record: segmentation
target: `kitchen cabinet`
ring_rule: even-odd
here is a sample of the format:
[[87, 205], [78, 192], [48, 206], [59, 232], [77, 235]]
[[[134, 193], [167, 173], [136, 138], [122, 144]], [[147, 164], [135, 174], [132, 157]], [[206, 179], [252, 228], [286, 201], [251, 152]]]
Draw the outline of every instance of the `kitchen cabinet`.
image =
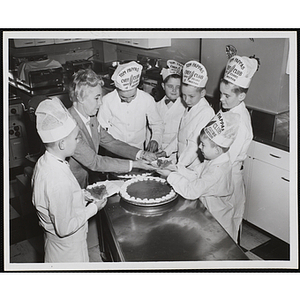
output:
[[237, 55], [244, 56], [254, 56], [260, 59], [260, 65], [259, 70], [255, 73], [245, 100], [247, 107], [275, 114], [288, 111], [289, 109], [289, 80], [288, 67], [289, 45], [289, 39], [285, 38], [252, 38], [250, 35], [249, 38], [203, 38], [201, 44], [201, 62], [206, 67], [208, 74], [208, 82], [206, 86], [207, 95], [214, 98], [219, 99], [219, 87], [220, 79], [223, 75], [228, 58], [226, 51], [226, 47], [230, 45], [236, 49]]
[[67, 43], [72, 42], [72, 39], [70, 38], [63, 38], [59, 39], [54, 39], [54, 43], [57, 44]]
[[147, 38], [142, 39], [132, 38], [126, 38], [122, 39], [105, 39], [104, 41], [110, 42], [118, 44], [147, 49], [152, 49], [171, 46], [171, 39], [165, 38], [145, 39]]
[[289, 233], [290, 229], [289, 220], [289, 210], [290, 206], [289, 193], [289, 152], [284, 151], [252, 140], [244, 166], [244, 177], [246, 188], [246, 202], [244, 219], [262, 229], [266, 231], [288, 243], [290, 242]]
[[54, 44], [54, 39], [36, 39], [34, 40], [35, 42], [35, 46], [39, 46], [48, 45]]
[[76, 42], [85, 41], [90, 39], [78, 38], [66, 38], [52, 39], [44, 38], [42, 39], [13, 39], [13, 44], [15, 48], [27, 47], [38, 46], [49, 45], [65, 43]]
[[46, 45], [54, 44], [54, 39], [15, 39], [13, 40], [14, 44], [14, 47], [18, 48], [25, 47], [39, 46]]
[[35, 40], [33, 39], [14, 39], [13, 41], [14, 47], [18, 48], [23, 47], [30, 47], [35, 46]]

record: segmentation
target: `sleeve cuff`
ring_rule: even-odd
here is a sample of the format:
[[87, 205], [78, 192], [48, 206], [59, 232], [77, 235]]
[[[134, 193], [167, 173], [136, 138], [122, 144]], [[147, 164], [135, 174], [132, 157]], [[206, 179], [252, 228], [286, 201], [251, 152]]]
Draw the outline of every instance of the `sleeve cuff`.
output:
[[[136, 155], [136, 160], [137, 160], [141, 159], [141, 155], [142, 157], [143, 150], [139, 150]], [[131, 163], [132, 163], [132, 162], [131, 161]]]
[[86, 212], [87, 220], [93, 216], [96, 215], [96, 214], [98, 210], [97, 206], [95, 205], [97, 204], [91, 203], [90, 204], [86, 206]]

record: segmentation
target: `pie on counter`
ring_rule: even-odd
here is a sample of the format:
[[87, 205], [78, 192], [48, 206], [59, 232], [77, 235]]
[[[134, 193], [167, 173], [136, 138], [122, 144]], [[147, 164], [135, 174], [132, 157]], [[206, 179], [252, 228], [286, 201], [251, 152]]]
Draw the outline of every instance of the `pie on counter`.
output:
[[128, 202], [135, 205], [146, 206], [152, 206], [164, 204], [174, 200], [177, 196], [177, 195], [171, 186], [167, 182], [166, 180], [158, 177], [146, 177], [141, 176], [125, 181], [120, 190], [120, 194], [123, 199]]
[[134, 178], [138, 176], [149, 176], [153, 174], [153, 172], [144, 170], [142, 169], [137, 168], [133, 168], [130, 172], [126, 173], [114, 173], [116, 172], [111, 173], [113, 176], [119, 179], [129, 179]]

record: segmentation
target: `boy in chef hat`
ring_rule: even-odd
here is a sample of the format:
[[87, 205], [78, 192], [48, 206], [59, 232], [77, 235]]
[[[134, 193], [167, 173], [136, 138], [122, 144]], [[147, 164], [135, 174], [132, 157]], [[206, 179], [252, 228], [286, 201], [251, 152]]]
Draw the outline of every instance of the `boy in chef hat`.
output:
[[179, 164], [177, 172], [163, 171], [159, 172], [163, 175], [168, 175], [167, 180], [172, 186], [177, 193], [188, 199], [194, 200], [199, 198], [206, 207], [220, 224], [221, 224], [231, 237], [234, 237], [234, 232], [233, 219], [235, 208], [231, 204], [231, 199], [233, 192], [232, 173], [232, 167], [229, 159], [228, 150], [235, 138], [237, 133], [237, 128], [239, 121], [239, 115], [230, 112], [224, 113], [220, 111], [200, 132], [200, 143], [199, 147], [205, 159], [203, 162], [192, 168], [187, 168]]
[[196, 161], [198, 157], [197, 154], [199, 133], [204, 126], [211, 120], [214, 115], [214, 111], [205, 98], [206, 91], [205, 87], [208, 80], [208, 77], [206, 69], [202, 64], [196, 61], [189, 61], [183, 66], [182, 85], [181, 92], [182, 90], [182, 97], [187, 107], [182, 117], [177, 137], [174, 141], [167, 146], [165, 150], [166, 156], [170, 156], [171, 152], [174, 148], [173, 143], [176, 143], [177, 155], [177, 162], [186, 166], [187, 166]]
[[[163, 131], [163, 122], [157, 110], [154, 98], [149, 94], [139, 89], [138, 88], [142, 71], [142, 66], [133, 61], [128, 63], [119, 65], [112, 76], [116, 89], [103, 97], [101, 110], [98, 114], [98, 120], [101, 126], [107, 130], [113, 137], [129, 144], [129, 145], [155, 152], [161, 144]], [[152, 134], [151, 139], [146, 147], [145, 145], [147, 136], [147, 122]]]
[[246, 201], [244, 184], [243, 179], [243, 163], [247, 155], [247, 151], [253, 136], [250, 115], [246, 107], [244, 102], [253, 77], [259, 66], [259, 62], [257, 58], [242, 57], [236, 55], [229, 59], [226, 66], [224, 76], [220, 84], [220, 101], [222, 106], [222, 110], [229, 110], [229, 111], [240, 115], [240, 120], [238, 126], [238, 130], [236, 139], [230, 147], [229, 151], [229, 155], [233, 170], [234, 194], [232, 198], [232, 205], [236, 207], [234, 219], [235, 231], [234, 239], [237, 240], [238, 236], [238, 232], [241, 225], [244, 212], [245, 201]]
[[35, 112], [37, 120], [36, 124], [38, 132], [46, 148], [44, 155], [40, 157], [35, 167], [32, 180], [33, 190], [33, 196], [32, 201], [36, 208], [40, 223], [45, 231], [45, 254], [44, 261], [49, 263], [60, 262], [89, 262], [86, 238], [87, 234], [87, 220], [106, 204], [106, 200], [98, 201], [87, 206], [85, 201], [84, 194], [70, 169], [69, 165], [66, 158], [74, 154], [78, 139], [78, 134], [79, 130], [75, 121], [58, 98], [54, 97], [45, 100], [40, 103]]
[[[164, 132], [162, 140], [162, 145], [160, 151], [162, 151], [170, 144], [172, 140], [175, 140], [178, 132], [180, 121], [183, 115], [185, 108], [182, 100], [180, 96], [181, 92], [181, 81], [182, 69], [183, 65], [175, 60], [167, 60], [167, 68], [162, 68], [161, 75], [163, 80], [162, 87], [165, 92], [165, 96], [157, 103], [157, 109], [164, 123]], [[174, 143], [174, 150], [170, 149], [170, 152], [176, 152], [176, 146]], [[175, 155], [173, 155], [175, 160]]]

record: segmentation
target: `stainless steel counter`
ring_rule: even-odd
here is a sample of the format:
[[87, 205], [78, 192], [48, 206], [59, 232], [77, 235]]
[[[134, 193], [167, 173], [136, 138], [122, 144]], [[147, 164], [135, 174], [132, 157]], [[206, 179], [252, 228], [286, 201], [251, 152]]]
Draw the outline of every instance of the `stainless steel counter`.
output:
[[200, 201], [192, 201], [186, 200], [179, 196], [171, 203], [151, 209], [140, 208], [125, 202], [117, 195], [108, 199], [107, 205], [101, 212], [101, 217], [105, 248], [110, 257], [114, 261], [138, 262], [155, 261], [203, 261], [226, 260], [249, 260], [241, 248], [231, 239], [227, 233], [205, 208]]

